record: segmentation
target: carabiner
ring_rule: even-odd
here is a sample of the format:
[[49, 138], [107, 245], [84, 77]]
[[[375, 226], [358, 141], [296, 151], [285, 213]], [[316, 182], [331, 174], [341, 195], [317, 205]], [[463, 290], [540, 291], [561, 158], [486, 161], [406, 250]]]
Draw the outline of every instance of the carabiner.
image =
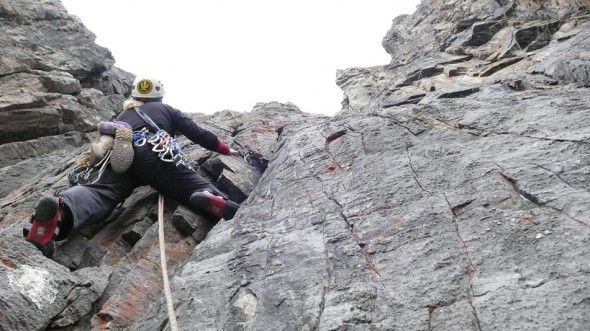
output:
[[146, 138], [149, 132], [146, 128], [143, 128], [139, 131], [134, 131], [133, 134], [133, 142], [135, 146], [144, 146], [147, 141], [147, 139]]
[[162, 136], [162, 131], [158, 131], [155, 135], [148, 140], [149, 143], [153, 145], [158, 145], [160, 143]]
[[[159, 153], [158, 155], [161, 160], [165, 162], [172, 162], [175, 160], [175, 156], [173, 152], [170, 148], [168, 148], [164, 151]], [[166, 156], [170, 155], [169, 156], [169, 157]]]
[[139, 139], [134, 142], [134, 145], [138, 147], [143, 146], [146, 144], [147, 140], [145, 137]]
[[165, 132], [164, 132], [161, 137], [161, 138], [157, 144], [154, 144], [154, 146], [152, 149], [152, 151], [157, 152], [161, 152], [165, 151], [169, 149], [170, 141], [170, 135]]

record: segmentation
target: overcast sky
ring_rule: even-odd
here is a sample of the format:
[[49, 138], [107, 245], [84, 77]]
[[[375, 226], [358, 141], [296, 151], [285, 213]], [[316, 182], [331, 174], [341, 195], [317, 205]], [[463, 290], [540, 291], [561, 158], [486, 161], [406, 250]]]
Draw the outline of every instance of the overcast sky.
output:
[[250, 111], [257, 102], [292, 102], [306, 112], [332, 115], [339, 110], [343, 95], [335, 83], [337, 69], [389, 64], [390, 57], [380, 44], [395, 16], [414, 13], [419, 0], [201, 0], [197, 1], [177, 0], [61, 0], [68, 12], [81, 18], [86, 27], [97, 35], [96, 43], [111, 50], [116, 60], [116, 66], [137, 75], [149, 75], [163, 80], [167, 91], [165, 102], [186, 112], [212, 113], [221, 110]]

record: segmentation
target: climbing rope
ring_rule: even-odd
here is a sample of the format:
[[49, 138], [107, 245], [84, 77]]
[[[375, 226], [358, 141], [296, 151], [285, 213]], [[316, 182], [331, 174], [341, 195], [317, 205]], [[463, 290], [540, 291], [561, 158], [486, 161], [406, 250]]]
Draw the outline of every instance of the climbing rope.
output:
[[167, 305], [167, 309], [169, 320], [170, 327], [171, 331], [177, 331], [178, 329], [177, 321], [173, 305], [173, 300], [171, 292], [170, 285], [167, 268], [166, 255], [165, 251], [164, 230], [164, 197], [160, 193], [159, 198], [159, 211], [158, 215], [159, 225], [159, 242], [160, 248], [161, 266], [163, 278], [164, 286], [164, 291]]

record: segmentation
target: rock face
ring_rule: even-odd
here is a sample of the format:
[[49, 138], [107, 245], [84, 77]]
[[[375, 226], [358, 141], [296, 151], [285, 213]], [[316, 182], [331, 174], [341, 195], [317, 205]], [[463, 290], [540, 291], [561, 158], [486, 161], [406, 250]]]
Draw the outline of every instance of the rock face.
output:
[[0, 97], [0, 143], [31, 140], [35, 138], [60, 134], [71, 131], [87, 132], [94, 130], [97, 120], [112, 117], [127, 93], [133, 76], [113, 66], [115, 60], [107, 49], [94, 44], [95, 35], [86, 29], [77, 18], [69, 16], [59, 1], [55, 0], [33, 1], [29, 0], [16, 1], [0, 1], [0, 22], [3, 32], [0, 38], [0, 89], [3, 93]]
[[578, 86], [590, 87], [590, 74], [588, 48], [589, 29], [587, 13], [590, 1], [560, 1], [496, 0], [492, 1], [424, 0], [414, 15], [397, 17], [383, 40], [383, 46], [392, 57], [391, 65], [368, 68], [356, 68], [338, 71], [337, 83], [345, 93], [344, 108], [351, 111], [361, 111], [376, 110], [408, 104], [428, 104], [433, 99], [462, 97], [478, 92], [482, 87], [502, 80], [515, 91], [529, 88], [542, 89], [549, 85], [574, 83]]
[[[397, 17], [382, 43], [393, 59], [389, 65], [338, 71], [338, 83], [344, 92], [343, 111], [331, 118], [307, 114], [291, 104], [261, 103], [248, 113], [222, 111], [210, 116], [194, 114], [193, 119], [238, 149], [244, 158], [219, 157], [181, 139], [184, 150], [200, 165], [199, 171], [243, 205], [232, 221], [218, 221], [166, 199], [166, 248], [178, 325], [184, 330], [587, 330], [590, 305], [590, 212], [587, 206], [590, 195], [589, 1], [496, 1], [424, 0], [414, 15]], [[0, 211], [0, 330], [164, 330], [169, 326], [162, 286], [157, 237], [157, 193], [147, 187], [140, 188], [102, 224], [61, 243], [53, 261], [46, 259], [19, 235], [39, 197], [66, 187], [66, 175], [93, 136], [94, 120], [114, 115], [130, 81], [130, 74], [112, 66], [111, 56], [54, 61], [77, 54], [109, 54], [92, 43], [92, 35], [75, 19], [69, 17], [58, 2], [0, 2], [3, 27], [22, 33], [21, 38], [2, 36], [3, 59], [30, 58], [0, 79], [11, 97], [2, 96], [0, 114], [10, 114], [0, 125], [23, 128], [22, 133], [2, 134]], [[64, 30], [73, 52], [51, 48], [57, 34]], [[51, 119], [54, 128], [27, 126], [35, 116]], [[9, 48], [13, 39], [38, 46]], [[41, 57], [44, 48], [55, 50], [49, 58]], [[32, 66], [33, 58], [46, 64]]]

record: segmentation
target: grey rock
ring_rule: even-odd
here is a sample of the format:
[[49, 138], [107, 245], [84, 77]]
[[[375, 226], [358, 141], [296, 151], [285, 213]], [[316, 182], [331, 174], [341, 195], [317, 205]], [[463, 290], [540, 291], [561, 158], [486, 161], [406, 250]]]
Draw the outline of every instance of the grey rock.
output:
[[172, 223], [181, 234], [185, 236], [192, 236], [199, 243], [205, 239], [206, 235], [211, 229], [215, 225], [216, 221], [205, 215], [197, 213], [189, 208], [180, 205], [173, 214], [171, 219]]
[[[90, 77], [86, 80], [84, 80], [83, 87], [88, 88], [96, 89], [107, 95], [123, 96], [128, 97], [131, 92], [131, 87], [135, 76], [128, 72], [114, 66], [108, 70], [101, 73], [95, 77]], [[120, 109], [120, 105], [117, 105], [116, 109]]]
[[[416, 103], [418, 93], [410, 85], [417, 87], [426, 92], [427, 96], [420, 96], [419, 104], [427, 104], [442, 95], [453, 95], [454, 91], [477, 86], [481, 87], [502, 80], [521, 80], [520, 88], [539, 88], [562, 81], [587, 86], [588, 71], [586, 67], [587, 39], [587, 16], [583, 15], [588, 8], [582, 2], [554, 4], [526, 1], [513, 2], [499, 17], [496, 10], [507, 6], [493, 6], [494, 1], [485, 2], [469, 4], [463, 7], [447, 6], [445, 1], [425, 1], [414, 15], [400, 17], [394, 20], [394, 25], [384, 40], [384, 46], [392, 55], [391, 65], [366, 68], [356, 68], [337, 72], [337, 83], [344, 91], [343, 111], [376, 111], [382, 106], [393, 107]], [[536, 10], [525, 10], [526, 6]]]
[[489, 41], [497, 32], [501, 30], [504, 25], [504, 22], [487, 21], [485, 22], [477, 22], [473, 24], [469, 30], [469, 36], [467, 40], [460, 45], [464, 46], [479, 46], [483, 45]]
[[[87, 132], [92, 130], [96, 121], [100, 119], [110, 120], [120, 108], [119, 104], [128, 92], [133, 75], [113, 66], [114, 60], [109, 50], [94, 43], [95, 35], [84, 27], [79, 20], [69, 15], [58, 0], [31, 1], [25, 0], [17, 2], [7, 1], [0, 1], [0, 23], [3, 33], [0, 37], [0, 86], [3, 92], [0, 102], [0, 123], [6, 123], [1, 119], [11, 118], [11, 126], [0, 126], [0, 143], [24, 141], [38, 137], [61, 134], [71, 131]], [[77, 96], [81, 92], [82, 86], [98, 88], [104, 95], [93, 98], [93, 102], [85, 104], [94, 110], [87, 109], [69, 96]]]
[[439, 95], [439, 98], [456, 98], [465, 97], [474, 93], [479, 92], [480, 89], [477, 87], [472, 87], [474, 88], [458, 89], [460, 90], [450, 91], [446, 92]]
[[[0, 243], [2, 247], [0, 255], [1, 265], [0, 272], [2, 281], [0, 303], [3, 312], [0, 316], [0, 325], [7, 330], [37, 330], [46, 328], [51, 324], [54, 316], [70, 315], [64, 311], [69, 310], [79, 315], [83, 314], [89, 310], [104, 284], [101, 277], [88, 277], [71, 273], [68, 269], [54, 262], [43, 257], [31, 244], [24, 242], [20, 236], [4, 229], [0, 233]], [[76, 297], [76, 293], [85, 293], [84, 298]], [[62, 319], [58, 324], [69, 323]], [[96, 294], [93, 296], [87, 294], [91, 292]], [[74, 318], [70, 322], [78, 319]]]
[[68, 303], [67, 307], [56, 316], [51, 324], [52, 328], [66, 327], [77, 323], [83, 317], [90, 313], [93, 309], [94, 302], [99, 299], [108, 283], [111, 270], [106, 266], [101, 268], [85, 268], [73, 273], [88, 282], [78, 285], [69, 292], [66, 300]]
[[[487, 0], [482, 1], [456, 0], [423, 0], [414, 14], [401, 16], [394, 19], [391, 28], [383, 38], [382, 44], [385, 49], [392, 57], [392, 64], [412, 62], [417, 59], [422, 59], [429, 54], [449, 47], [455, 39], [460, 38], [457, 34], [463, 31], [472, 29], [473, 25], [484, 28], [491, 22], [497, 22], [503, 20], [516, 25], [523, 22], [530, 22], [538, 20], [546, 21], [561, 19], [565, 17], [574, 17], [578, 14], [583, 16], [588, 5], [584, 0], [569, 1], [563, 0], [552, 2], [533, 0], [505, 1]], [[471, 38], [482, 41], [486, 39], [489, 34], [485, 34], [486, 38]]]
[[52, 93], [69, 94], [78, 94], [81, 90], [81, 86], [80, 82], [71, 75], [67, 73], [59, 72], [49, 72], [49, 75], [43, 77], [44, 81], [44, 85], [48, 92]]
[[[21, 203], [23, 198], [37, 191], [39, 187], [50, 187], [59, 181], [61, 187], [66, 187], [64, 172], [77, 162], [90, 140], [89, 136], [79, 133], [73, 133], [57, 136], [45, 137], [23, 142], [0, 145], [0, 150], [5, 158], [0, 163], [0, 208]], [[39, 199], [39, 196], [33, 198]]]
[[225, 156], [222, 156], [208, 160], [201, 166], [208, 170], [212, 178], [216, 178], [217, 185], [216, 186], [229, 195], [230, 199], [238, 203], [240, 203], [247, 199], [247, 198], [258, 182], [261, 176], [255, 167], [238, 158]]
[[575, 22], [574, 25], [579, 25], [579, 29], [576, 29], [569, 38], [563, 41], [556, 41], [554, 46], [541, 51], [533, 57], [534, 65], [529, 68], [529, 72], [534, 73], [541, 73], [557, 79], [578, 84], [586, 87], [590, 86], [590, 72], [588, 66], [588, 52], [590, 33], [590, 23], [587, 22], [583, 23]]
[[[588, 79], [588, 1], [488, 1], [424, 0], [415, 14], [396, 18], [383, 43], [393, 60], [388, 65], [340, 70], [336, 82], [344, 91], [343, 110], [333, 117], [307, 114], [291, 103], [258, 103], [251, 112], [221, 111], [213, 115], [192, 114], [193, 119], [239, 151], [241, 158], [220, 157], [180, 137], [179, 144], [207, 178], [242, 203], [234, 219], [220, 222], [166, 197], [164, 212], [165, 246], [176, 314], [182, 330], [433, 330], [438, 329], [585, 330], [590, 323], [587, 312], [590, 307], [589, 256], [590, 138]], [[0, 16], [11, 31], [28, 32], [26, 46], [0, 56], [1, 87], [7, 91], [0, 101], [0, 114], [27, 114], [21, 119], [6, 115], [6, 129], [15, 122], [34, 131], [28, 136], [16, 130], [5, 135], [0, 166], [0, 280], [0, 325], [11, 330], [52, 328], [61, 330], [110, 329], [163, 330], [169, 323], [162, 286], [158, 233], [157, 192], [141, 186], [104, 221], [59, 244], [55, 261], [47, 260], [20, 236], [39, 197], [67, 187], [67, 174], [82, 153], [97, 119], [115, 117], [132, 75], [114, 68], [108, 56], [97, 63], [93, 55], [104, 51], [92, 45], [93, 36], [51, 0], [39, 3], [8, 4]], [[57, 68], [52, 60], [35, 58], [38, 50], [54, 46], [54, 41], [42, 24], [65, 26], [75, 31], [67, 45], [88, 41], [90, 50], [81, 48], [71, 54], [90, 53], [88, 62]], [[33, 297], [23, 284], [23, 275], [41, 278], [43, 298]], [[29, 124], [45, 110], [52, 125], [46, 132]]]

